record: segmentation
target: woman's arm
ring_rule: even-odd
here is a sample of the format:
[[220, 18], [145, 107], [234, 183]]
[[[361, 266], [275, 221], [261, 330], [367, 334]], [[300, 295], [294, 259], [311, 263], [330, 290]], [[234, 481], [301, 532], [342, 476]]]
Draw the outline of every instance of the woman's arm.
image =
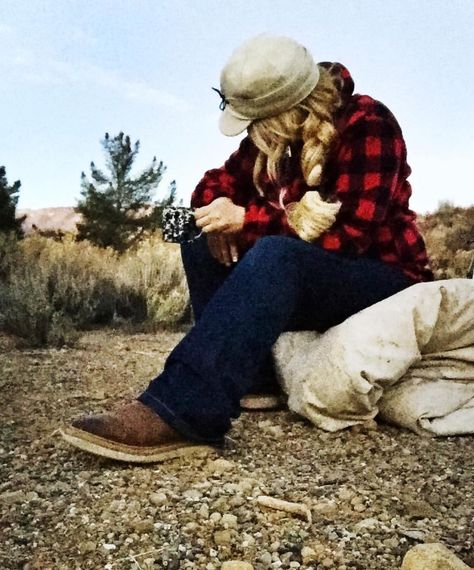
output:
[[[385, 221], [399, 184], [407, 173], [403, 168], [406, 164], [406, 148], [400, 128], [388, 109], [377, 102], [372, 113], [363, 113], [345, 128], [335, 167], [338, 172], [334, 185], [335, 195], [341, 203], [341, 208], [332, 227], [320, 236], [315, 242], [326, 249], [348, 255], [363, 255], [373, 243], [373, 234]], [[392, 236], [387, 235], [386, 239], [390, 240]]]
[[[229, 198], [236, 206], [241, 206], [245, 209], [242, 228], [239, 234], [239, 242], [242, 249], [248, 249], [260, 236], [277, 234], [296, 235], [288, 225], [285, 212], [278, 202], [272, 202], [266, 197], [260, 196], [253, 182], [253, 169], [258, 150], [247, 136], [241, 143], [240, 147], [226, 162], [223, 167], [207, 171], [193, 193], [191, 200], [192, 207], [199, 208], [209, 205], [219, 198]], [[294, 184], [288, 191], [286, 203], [300, 198], [303, 192]], [[223, 219], [223, 226], [227, 226], [227, 221]], [[216, 215], [218, 215], [216, 202]]]
[[225, 197], [231, 199], [234, 204], [243, 206], [249, 200], [251, 195], [256, 192], [252, 179], [253, 167], [255, 160], [257, 150], [247, 136], [241, 143], [237, 151], [232, 154], [222, 167], [210, 170], [206, 172], [194, 191], [191, 198], [191, 207], [198, 208], [208, 205], [218, 198]]

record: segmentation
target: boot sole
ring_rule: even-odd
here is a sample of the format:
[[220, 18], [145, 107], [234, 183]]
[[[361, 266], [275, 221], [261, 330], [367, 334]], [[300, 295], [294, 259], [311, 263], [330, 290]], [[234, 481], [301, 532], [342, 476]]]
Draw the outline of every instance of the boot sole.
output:
[[199, 456], [203, 456], [215, 453], [215, 449], [209, 446], [196, 444], [185, 442], [177, 442], [150, 447], [132, 446], [112, 441], [70, 426], [59, 429], [61, 435], [65, 441], [77, 448], [95, 455], [112, 459], [123, 462], [134, 463], [146, 463], [161, 462], [182, 457]]
[[249, 394], [240, 399], [240, 404], [241, 410], [246, 411], [265, 411], [276, 410], [282, 408], [283, 404], [282, 398], [280, 396], [268, 394], [269, 395]]

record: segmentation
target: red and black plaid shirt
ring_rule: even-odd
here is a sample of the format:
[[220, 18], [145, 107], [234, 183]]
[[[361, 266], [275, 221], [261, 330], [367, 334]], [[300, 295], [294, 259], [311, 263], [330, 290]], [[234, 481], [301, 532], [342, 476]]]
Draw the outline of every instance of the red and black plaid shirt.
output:
[[[365, 95], [352, 95], [353, 82], [346, 68], [339, 64], [324, 64], [338, 81], [345, 104], [338, 118], [339, 136], [337, 147], [325, 167], [321, 186], [316, 189], [323, 195], [339, 201], [341, 206], [334, 225], [313, 242], [328, 250], [350, 257], [359, 256], [372, 257], [399, 268], [414, 282], [431, 280], [433, 276], [429, 268], [425, 245], [416, 225], [416, 215], [408, 207], [411, 188], [407, 178], [411, 171], [406, 161], [406, 147], [400, 127], [391, 112], [381, 103]], [[247, 208], [241, 237], [244, 249], [248, 249], [259, 238], [266, 235], [297, 235], [288, 224], [283, 204], [298, 201], [310, 189], [305, 183], [301, 172], [299, 149], [295, 148], [285, 170], [285, 177], [277, 185], [266, 178], [262, 180], [263, 196], [257, 191], [252, 179], [257, 149], [247, 136], [222, 168], [207, 171], [192, 195], [191, 204], [195, 208], [207, 205], [217, 198], [224, 196], [231, 198], [235, 204]]]

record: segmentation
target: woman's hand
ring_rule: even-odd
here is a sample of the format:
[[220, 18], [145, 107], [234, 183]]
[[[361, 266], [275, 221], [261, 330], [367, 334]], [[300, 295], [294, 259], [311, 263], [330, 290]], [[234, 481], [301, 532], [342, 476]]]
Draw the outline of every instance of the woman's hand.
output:
[[229, 267], [234, 263], [238, 261], [239, 257], [237, 239], [236, 235], [212, 233], [207, 235], [207, 242], [210, 253], [219, 262]]
[[215, 233], [229, 235], [240, 233], [244, 224], [245, 212], [245, 208], [234, 204], [230, 198], [225, 197], [221, 197], [216, 199], [207, 206], [202, 207], [195, 210], [196, 225], [206, 234]]

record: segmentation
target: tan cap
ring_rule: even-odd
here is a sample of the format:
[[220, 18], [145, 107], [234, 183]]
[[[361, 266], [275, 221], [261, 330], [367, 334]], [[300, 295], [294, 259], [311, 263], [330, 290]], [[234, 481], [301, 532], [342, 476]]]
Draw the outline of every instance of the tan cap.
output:
[[261, 34], [247, 41], [234, 51], [221, 73], [222, 114], [219, 121], [220, 130], [227, 136], [235, 136], [244, 131], [252, 121], [278, 115], [296, 105], [309, 95], [319, 81], [319, 70], [311, 55], [306, 48], [290, 38], [265, 34]]

